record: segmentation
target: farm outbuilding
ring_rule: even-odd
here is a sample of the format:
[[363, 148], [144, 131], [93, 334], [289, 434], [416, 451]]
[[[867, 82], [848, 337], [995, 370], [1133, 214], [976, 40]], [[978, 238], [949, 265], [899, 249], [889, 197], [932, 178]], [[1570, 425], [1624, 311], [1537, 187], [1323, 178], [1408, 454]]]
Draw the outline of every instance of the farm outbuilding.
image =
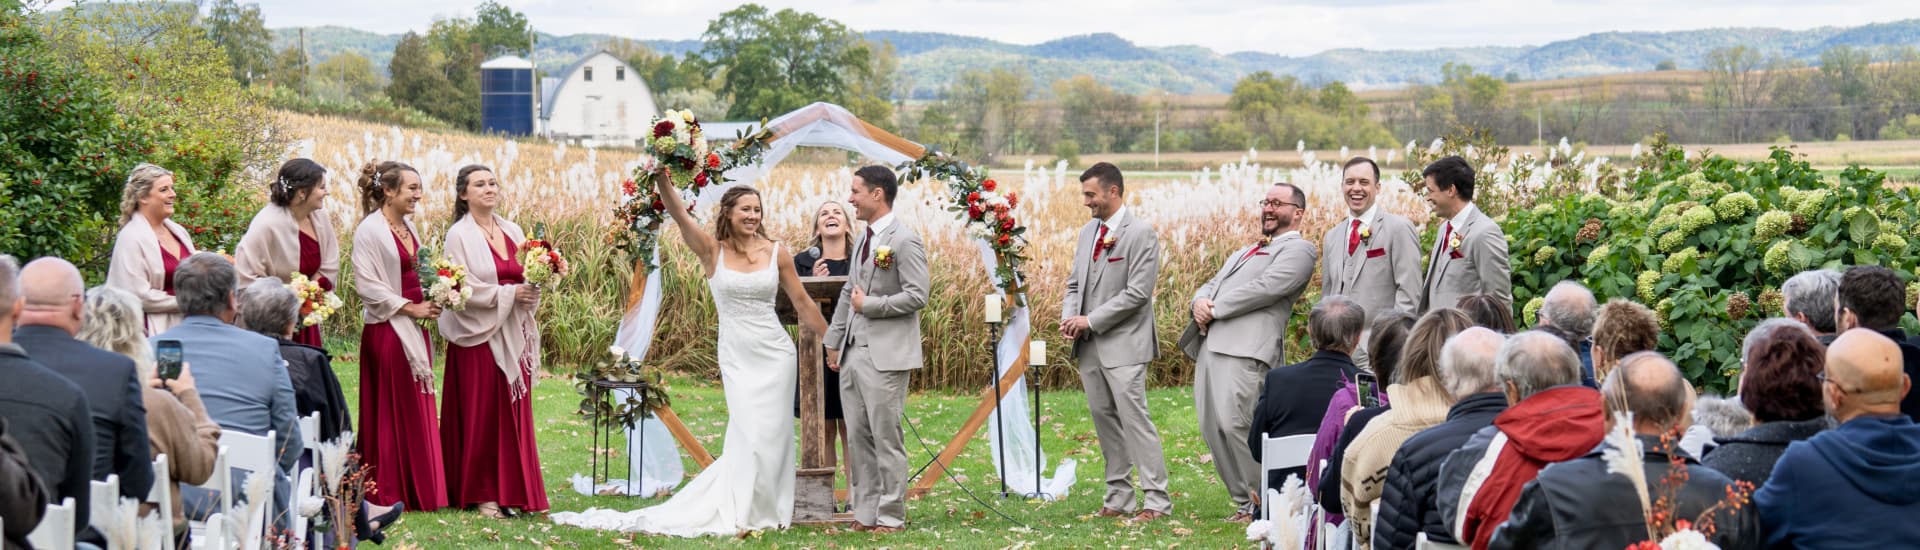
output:
[[590, 54], [555, 76], [541, 79], [542, 101], [539, 118], [542, 134], [556, 140], [574, 141], [586, 145], [633, 145], [648, 133], [648, 123], [660, 113], [649, 88], [636, 71], [624, 61], [603, 49]]

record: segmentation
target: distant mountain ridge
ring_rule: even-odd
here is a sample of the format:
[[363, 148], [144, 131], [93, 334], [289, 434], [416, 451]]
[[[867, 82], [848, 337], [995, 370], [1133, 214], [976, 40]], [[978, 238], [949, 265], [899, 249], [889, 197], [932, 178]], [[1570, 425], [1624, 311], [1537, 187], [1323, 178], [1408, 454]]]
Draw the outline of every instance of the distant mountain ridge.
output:
[[[868, 40], [893, 43], [900, 60], [901, 77], [908, 98], [934, 98], [965, 70], [1004, 67], [1028, 73], [1040, 90], [1057, 79], [1086, 74], [1128, 93], [1162, 90], [1176, 94], [1226, 94], [1241, 77], [1261, 69], [1317, 83], [1340, 80], [1357, 89], [1388, 88], [1439, 80], [1444, 63], [1465, 63], [1482, 72], [1534, 80], [1646, 71], [1669, 59], [1680, 68], [1702, 68], [1705, 55], [1717, 48], [1746, 45], [1769, 57], [1777, 55], [1816, 64], [1820, 53], [1832, 47], [1920, 46], [1920, 18], [1850, 27], [1824, 27], [1800, 31], [1766, 28], [1730, 28], [1664, 32], [1602, 32], [1536, 46], [1496, 46], [1401, 50], [1334, 49], [1299, 57], [1257, 52], [1219, 53], [1200, 46], [1146, 47], [1110, 33], [1071, 36], [1032, 45], [1011, 44], [984, 38], [934, 32], [866, 31]], [[399, 37], [330, 26], [307, 28], [306, 44], [316, 61], [344, 51], [358, 52], [384, 68]], [[556, 71], [618, 37], [601, 34], [550, 35], [538, 33], [533, 62]], [[640, 40], [655, 51], [677, 55], [701, 48], [699, 40]], [[276, 51], [297, 43], [297, 28], [274, 29]]]

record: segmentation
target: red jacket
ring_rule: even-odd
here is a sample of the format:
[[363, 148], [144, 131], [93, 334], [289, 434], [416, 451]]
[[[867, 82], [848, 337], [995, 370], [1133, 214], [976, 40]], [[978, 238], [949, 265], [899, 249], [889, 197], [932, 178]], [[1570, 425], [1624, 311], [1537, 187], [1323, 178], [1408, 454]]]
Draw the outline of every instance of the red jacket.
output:
[[[1443, 468], [1441, 484], [1450, 479], [1464, 480], [1459, 492], [1441, 490], [1444, 495], [1465, 495], [1460, 502], [1466, 507], [1453, 516], [1456, 536], [1476, 550], [1485, 549], [1496, 528], [1506, 520], [1522, 490], [1548, 464], [1581, 457], [1597, 447], [1604, 437], [1604, 412], [1601, 393], [1585, 386], [1569, 385], [1551, 388], [1524, 399], [1495, 418], [1493, 425], [1495, 432], [1485, 432], [1454, 453]], [[1443, 495], [1440, 503], [1443, 508], [1451, 505]]]

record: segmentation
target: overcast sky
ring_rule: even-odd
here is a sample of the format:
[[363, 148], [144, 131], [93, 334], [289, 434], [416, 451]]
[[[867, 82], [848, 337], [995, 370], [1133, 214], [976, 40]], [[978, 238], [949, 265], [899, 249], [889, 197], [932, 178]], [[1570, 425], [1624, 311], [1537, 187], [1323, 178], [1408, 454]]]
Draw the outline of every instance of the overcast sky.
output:
[[[760, 0], [761, 4], [775, 9], [789, 7], [833, 18], [857, 30], [931, 31], [985, 37], [1018, 44], [1031, 44], [1071, 35], [1110, 31], [1138, 44], [1152, 46], [1195, 44], [1226, 53], [1251, 50], [1302, 56], [1334, 48], [1401, 49], [1493, 45], [1537, 45], [1603, 31], [1655, 31], [1731, 27], [1813, 28], [1920, 18], [1920, 0], [1627, 0], [1623, 1], [1515, 0], [1448, 1], [1442, 0]], [[695, 39], [715, 16], [739, 3], [709, 0], [499, 0], [528, 16], [535, 29], [555, 34], [604, 33], [646, 39]], [[478, 0], [257, 0], [270, 27], [339, 25], [386, 33], [425, 29], [436, 16], [467, 15]]]

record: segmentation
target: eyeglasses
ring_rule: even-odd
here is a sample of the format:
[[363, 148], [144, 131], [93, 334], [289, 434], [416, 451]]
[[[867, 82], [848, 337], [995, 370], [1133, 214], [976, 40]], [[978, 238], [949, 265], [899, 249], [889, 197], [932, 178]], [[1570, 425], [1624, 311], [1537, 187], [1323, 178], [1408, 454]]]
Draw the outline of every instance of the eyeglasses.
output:
[[1853, 390], [1846, 387], [1837, 381], [1830, 380], [1824, 372], [1815, 375], [1817, 379], [1824, 384], [1829, 383], [1833, 384], [1836, 388], [1840, 389], [1842, 394], [1849, 394], [1847, 395], [1858, 393], [1858, 390]]
[[1297, 204], [1292, 203], [1276, 199], [1266, 199], [1258, 202], [1259, 206], [1278, 208], [1284, 206], [1291, 206], [1297, 208], [1302, 208], [1302, 206]]

